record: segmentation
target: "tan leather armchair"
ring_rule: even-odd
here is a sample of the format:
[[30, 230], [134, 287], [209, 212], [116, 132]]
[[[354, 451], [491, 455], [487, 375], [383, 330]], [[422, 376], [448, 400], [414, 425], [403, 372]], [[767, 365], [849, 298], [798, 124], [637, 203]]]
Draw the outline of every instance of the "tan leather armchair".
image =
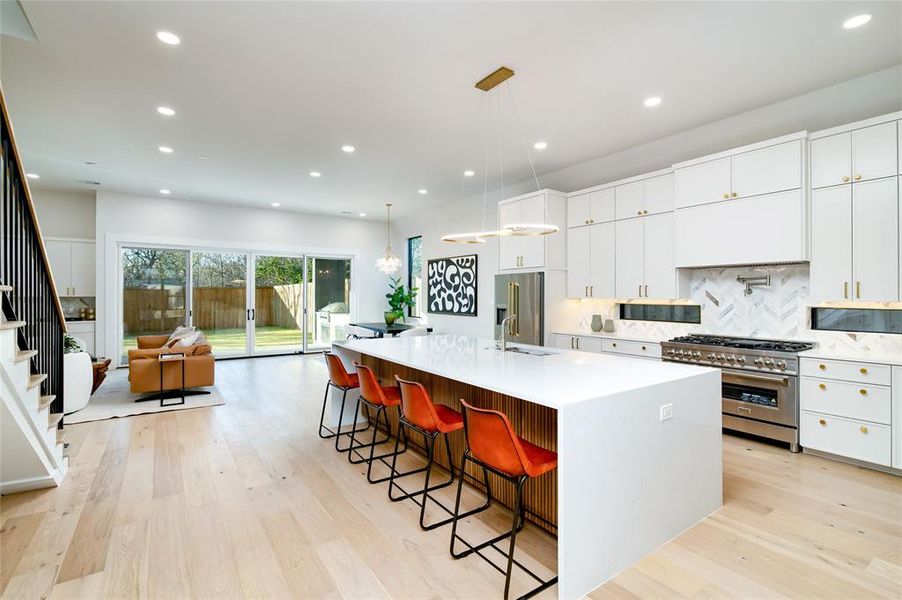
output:
[[[137, 336], [138, 350], [129, 350], [128, 357], [130, 390], [134, 393], [151, 393], [160, 391], [160, 364], [157, 358], [162, 353], [185, 353], [185, 388], [213, 386], [215, 379], [215, 362], [211, 346], [207, 344], [199, 344], [186, 347], [164, 348], [163, 345], [168, 341], [169, 335]], [[163, 373], [163, 391], [181, 389], [181, 365], [174, 364], [166, 367]]]

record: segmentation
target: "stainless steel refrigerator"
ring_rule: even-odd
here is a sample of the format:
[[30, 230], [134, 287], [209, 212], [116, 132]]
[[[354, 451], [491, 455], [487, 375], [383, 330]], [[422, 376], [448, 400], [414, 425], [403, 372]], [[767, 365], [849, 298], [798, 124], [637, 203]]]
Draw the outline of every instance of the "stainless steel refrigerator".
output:
[[517, 273], [515, 274], [499, 274], [495, 276], [495, 318], [494, 335], [497, 340], [501, 334], [501, 324], [504, 318], [515, 313], [518, 317], [507, 324], [507, 337], [508, 341], [537, 345], [544, 345], [544, 273]]

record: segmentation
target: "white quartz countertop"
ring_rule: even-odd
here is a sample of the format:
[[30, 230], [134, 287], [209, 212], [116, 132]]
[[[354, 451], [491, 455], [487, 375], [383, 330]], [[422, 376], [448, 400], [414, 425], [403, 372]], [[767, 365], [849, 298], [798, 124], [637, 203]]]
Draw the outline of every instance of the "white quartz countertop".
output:
[[692, 377], [715, 370], [705, 367], [543, 347], [525, 346], [550, 353], [546, 357], [509, 352], [503, 353], [495, 349], [493, 340], [461, 335], [430, 335], [420, 336], [352, 340], [336, 343], [347, 349], [465, 383], [554, 408], [632, 390]]
[[898, 352], [884, 351], [873, 351], [831, 350], [817, 348], [805, 351], [799, 353], [798, 356], [802, 358], [811, 358], [833, 360], [837, 360], [883, 364], [887, 364], [897, 366], [902, 366], [902, 339], [900, 339]]

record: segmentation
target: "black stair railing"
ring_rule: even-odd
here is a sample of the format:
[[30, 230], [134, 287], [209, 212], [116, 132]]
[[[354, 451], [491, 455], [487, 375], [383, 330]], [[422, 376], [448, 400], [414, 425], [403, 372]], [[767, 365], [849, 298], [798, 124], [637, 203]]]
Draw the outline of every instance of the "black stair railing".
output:
[[13, 287], [11, 292], [2, 292], [2, 309], [7, 319], [25, 321], [26, 325], [17, 330], [18, 350], [37, 350], [37, 354], [30, 360], [31, 374], [46, 374], [46, 379], [41, 384], [41, 395], [55, 395], [50, 412], [62, 414], [64, 405], [63, 390], [63, 356], [66, 325], [28, 185], [15, 141], [4, 94], [0, 87], [0, 103], [2, 107], [2, 131], [0, 135], [0, 161], [2, 165], [0, 201], [0, 284]]

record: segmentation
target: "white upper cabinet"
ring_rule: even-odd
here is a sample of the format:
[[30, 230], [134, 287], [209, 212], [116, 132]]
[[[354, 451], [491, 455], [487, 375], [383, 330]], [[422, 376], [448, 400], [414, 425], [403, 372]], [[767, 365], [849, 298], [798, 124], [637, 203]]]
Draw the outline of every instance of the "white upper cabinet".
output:
[[620, 220], [616, 221], [616, 283], [615, 292], [617, 298], [628, 298], [641, 297], [645, 281], [644, 272], [644, 242], [643, 223], [645, 219], [637, 216], [631, 219]]
[[851, 300], [853, 279], [852, 274], [852, 195], [851, 186], [835, 186], [813, 191], [811, 205], [812, 252], [810, 268], [810, 295], [813, 302], [834, 299]]
[[676, 296], [676, 273], [674, 259], [674, 212], [661, 213], [643, 218], [644, 229], [643, 233], [644, 249], [643, 255], [644, 261], [644, 276], [643, 297], [668, 299]]
[[642, 215], [644, 207], [644, 188], [642, 180], [631, 183], [615, 187], [616, 211], [615, 209], [616, 220], [624, 219]]
[[897, 152], [898, 145], [897, 138], [897, 127], [895, 123], [891, 122], [856, 130], [851, 133], [852, 167], [852, 181], [864, 181], [896, 175], [898, 171]]
[[643, 180], [644, 202], [644, 208], [645, 214], [652, 215], [667, 212], [672, 212], [674, 209], [674, 177], [673, 173], [667, 173], [658, 176]]
[[560, 227], [561, 231], [541, 236], [503, 236], [499, 238], [499, 270], [536, 269], [564, 269], [566, 264], [566, 194], [549, 190], [543, 190], [502, 201], [498, 204], [499, 227], [547, 223]]
[[590, 234], [590, 251], [591, 255], [589, 277], [590, 297], [601, 298], [614, 298], [616, 294], [615, 287], [615, 277], [616, 269], [615, 254], [616, 250], [615, 239], [615, 224], [612, 220], [606, 223], [593, 225], [589, 228]]
[[570, 196], [568, 200], [568, 227], [575, 227], [611, 221], [615, 219], [615, 188], [609, 188]]
[[726, 157], [681, 168], [675, 170], [675, 207], [680, 208], [712, 203], [728, 199], [731, 191], [731, 173], [730, 158]]
[[843, 133], [817, 139], [813, 139], [810, 143], [811, 163], [811, 188], [816, 189], [850, 182], [852, 170], [851, 161], [851, 133]]
[[854, 300], [890, 301], [899, 299], [898, 234], [898, 186], [896, 178], [886, 178], [852, 186], [852, 237], [853, 243], [852, 256], [854, 283]]
[[589, 297], [590, 264], [591, 258], [590, 231], [591, 227], [579, 227], [568, 230], [567, 251], [567, 298], [582, 298]]
[[732, 157], [732, 184], [730, 194], [731, 198], [755, 196], [799, 188], [802, 186], [802, 140], [800, 139], [738, 154]]
[[58, 295], [63, 296], [95, 296], [96, 292], [95, 277], [95, 243], [90, 241], [45, 239], [45, 246]]

